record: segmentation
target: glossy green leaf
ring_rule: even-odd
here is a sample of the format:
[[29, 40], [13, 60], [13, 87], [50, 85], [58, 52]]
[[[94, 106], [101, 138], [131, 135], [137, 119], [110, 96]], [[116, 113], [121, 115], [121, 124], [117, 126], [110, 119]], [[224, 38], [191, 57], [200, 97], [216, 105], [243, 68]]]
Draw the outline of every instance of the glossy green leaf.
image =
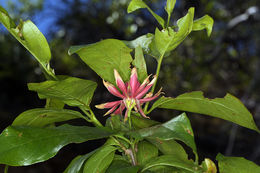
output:
[[80, 155], [76, 157], [71, 161], [69, 165], [63, 173], [82, 173], [82, 167], [85, 161], [94, 154], [97, 150], [95, 150], [89, 153], [84, 155]]
[[0, 136], [0, 164], [6, 164], [12, 166], [22, 166], [29, 165], [47, 160], [52, 157], [64, 146], [71, 143], [80, 143], [95, 139], [99, 139], [107, 137], [112, 134], [106, 130], [98, 128], [93, 127], [81, 126], [62, 125], [62, 126], [50, 128], [45, 128], [22, 126], [10, 126], [3, 131]]
[[139, 165], [142, 165], [151, 159], [157, 157], [158, 155], [158, 148], [156, 147], [152, 144], [144, 140], [144, 141], [139, 142], [138, 144], [137, 157], [137, 161]]
[[168, 155], [176, 155], [180, 158], [185, 160], [186, 158], [187, 160], [188, 156], [186, 152], [182, 146], [177, 142], [174, 140], [165, 140], [157, 139], [147, 138], [147, 140], [157, 147], [163, 154]]
[[139, 81], [142, 82], [143, 82], [148, 75], [147, 74], [147, 70], [146, 63], [144, 57], [142, 48], [139, 45], [136, 49], [135, 47], [135, 58], [132, 63], [137, 69], [138, 77]]
[[112, 130], [119, 131], [129, 131], [129, 127], [127, 123], [123, 123], [123, 119], [122, 116], [118, 115], [114, 115], [110, 117], [106, 120], [106, 127], [110, 127]]
[[30, 20], [24, 21], [21, 20], [19, 25], [17, 27], [14, 22], [11, 18], [8, 13], [4, 8], [0, 6], [0, 21], [13, 36], [37, 59], [41, 66], [49, 76], [54, 77], [53, 71], [52, 70], [49, 66], [49, 62], [51, 58], [51, 54], [49, 46], [47, 40], [39, 30]]
[[69, 120], [78, 118], [82, 118], [85, 119], [85, 117], [79, 112], [71, 110], [65, 109], [45, 108], [38, 108], [34, 109], [28, 110], [22, 113], [17, 117], [16, 118], [12, 124], [14, 126], [24, 126], [39, 127], [43, 127], [50, 124], [57, 122], [61, 122]]
[[193, 21], [194, 13], [194, 8], [190, 8], [185, 16], [181, 18], [177, 21], [178, 31], [176, 32], [171, 28], [169, 27], [160, 31], [157, 27], [156, 29], [155, 34], [155, 36], [151, 46], [152, 48], [157, 50], [160, 54], [160, 56], [162, 56], [171, 51], [175, 49], [188, 35], [192, 30]]
[[133, 166], [129, 163], [125, 162], [127, 161], [119, 160], [114, 160], [106, 171], [106, 173], [138, 173], [139, 167], [137, 166]]
[[157, 166], [153, 167], [148, 170], [144, 171], [144, 173], [191, 173], [191, 172], [186, 170], [174, 167], [168, 166]]
[[122, 41], [114, 39], [107, 39], [96, 43], [84, 46], [72, 46], [69, 51], [69, 54], [72, 54], [77, 53], [83, 61], [103, 79], [112, 83], [115, 84], [114, 73], [114, 69], [116, 69], [119, 73], [124, 81], [128, 81], [130, 76], [130, 65], [132, 61], [132, 58], [130, 53], [131, 51]]
[[107, 146], [105, 145], [89, 158], [86, 162], [84, 166], [84, 168], [83, 172], [86, 173], [104, 173], [111, 163], [114, 157], [115, 151], [118, 148], [109, 145]]
[[50, 98], [58, 99], [71, 106], [83, 106], [87, 107], [90, 103], [95, 90], [97, 86], [95, 82], [88, 80], [81, 79], [73, 77], [68, 77], [68, 78], [58, 81], [47, 81], [40, 83], [29, 83], [28, 86], [29, 90], [36, 91], [41, 99]]
[[204, 16], [194, 21], [192, 28], [193, 31], [197, 31], [201, 30], [206, 29], [207, 33], [208, 36], [212, 35], [211, 34], [214, 22], [214, 20], [212, 19], [213, 18], [207, 15]]
[[131, 117], [130, 117], [134, 128], [136, 129], [140, 129], [150, 127], [161, 123], [158, 122], [153, 120], [147, 119], [137, 115], [132, 114]]
[[200, 173], [202, 172], [202, 168], [201, 168], [197, 165], [191, 160], [186, 160], [179, 158], [177, 157], [179, 156], [169, 155], [163, 155], [153, 159], [147, 163], [144, 167], [141, 172], [143, 172], [152, 168], [159, 166], [169, 166], [185, 170], [185, 172], [196, 173]]
[[194, 141], [194, 135], [189, 120], [186, 115], [185, 113], [182, 114], [162, 124], [153, 126], [148, 128], [146, 128], [131, 132], [129, 134], [137, 138], [149, 138], [163, 140], [173, 140], [171, 139], [179, 140], [183, 142], [187, 145], [192, 148], [195, 153], [197, 153], [196, 145]]
[[151, 111], [157, 107], [167, 109], [172, 109], [191, 112], [198, 113], [211, 116], [216, 117], [233, 122], [242, 126], [259, 132], [259, 130], [254, 122], [253, 117], [246, 107], [242, 104], [240, 100], [233, 96], [228, 93], [224, 98], [220, 98], [210, 99], [204, 97], [202, 91], [196, 91], [194, 92], [186, 93], [179, 96], [175, 98], [166, 97], [162, 97], [153, 104]]
[[162, 18], [151, 10], [142, 0], [132, 0], [129, 5], [127, 11], [129, 13], [130, 13], [137, 10], [137, 9], [146, 8], [153, 16], [161, 26], [163, 29], [164, 27], [164, 23], [165, 23], [163, 19], [164, 18]]
[[220, 154], [218, 154], [216, 158], [218, 161], [219, 172], [222, 173], [259, 173], [260, 171], [260, 166], [251, 161], [244, 159], [246, 158], [240, 157], [227, 157]]

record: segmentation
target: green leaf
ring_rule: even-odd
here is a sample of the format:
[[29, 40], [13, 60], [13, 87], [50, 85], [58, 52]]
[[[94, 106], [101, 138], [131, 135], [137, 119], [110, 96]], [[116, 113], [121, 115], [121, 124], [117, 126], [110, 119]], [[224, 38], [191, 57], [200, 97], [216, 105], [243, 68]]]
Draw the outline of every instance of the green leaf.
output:
[[171, 139], [179, 140], [183, 142], [188, 146], [192, 148], [195, 153], [197, 153], [196, 145], [194, 141], [194, 135], [188, 118], [187, 117], [185, 113], [182, 114], [162, 124], [153, 126], [148, 128], [141, 129], [136, 131], [133, 131], [129, 133], [133, 137], [142, 139], [143, 138], [153, 139], [166, 140], [173, 140]]
[[145, 35], [143, 35], [139, 37], [134, 40], [130, 41], [123, 41], [129, 48], [134, 49], [140, 46], [146, 54], [149, 54], [150, 50], [150, 45], [154, 37], [154, 35], [150, 33], [149, 33]]
[[129, 13], [130, 13], [137, 10], [137, 9], [146, 8], [153, 16], [161, 26], [163, 29], [164, 27], [164, 23], [165, 23], [163, 19], [164, 18], [162, 18], [151, 10], [142, 0], [132, 0], [129, 5], [127, 11]]
[[83, 172], [86, 173], [104, 173], [111, 163], [114, 157], [115, 151], [118, 148], [109, 145], [108, 146], [104, 146], [100, 149], [87, 160], [84, 166], [84, 168]]
[[143, 117], [132, 114], [130, 117], [134, 128], [136, 129], [140, 129], [150, 127], [154, 125], [160, 124], [159, 122], [152, 120], [144, 118]]
[[139, 167], [137, 166], [133, 166], [125, 161], [121, 160], [114, 160], [106, 171], [106, 173], [138, 173]]
[[144, 140], [144, 141], [139, 142], [138, 144], [137, 161], [139, 165], [143, 165], [148, 161], [153, 158], [157, 157], [158, 155], [158, 148], [157, 148], [152, 144]]
[[107, 137], [112, 134], [106, 130], [98, 128], [92, 127], [82, 126], [80, 127], [68, 125], [62, 125], [62, 126], [51, 128], [45, 128], [22, 126], [10, 126], [3, 131], [0, 136], [0, 164], [6, 164], [12, 166], [24, 166], [29, 165], [47, 160], [55, 156], [58, 151], [64, 146], [71, 143], [80, 143], [95, 139], [99, 139]]
[[131, 51], [122, 41], [114, 39], [107, 39], [96, 43], [84, 46], [73, 46], [69, 49], [69, 53], [70, 55], [76, 53], [78, 54], [83, 61], [103, 79], [112, 83], [115, 84], [114, 74], [113, 70], [116, 69], [119, 73], [124, 81], [128, 81], [130, 76], [130, 65], [132, 61], [132, 58], [130, 53]]
[[175, 98], [166, 97], [162, 97], [153, 104], [151, 111], [157, 107], [167, 109], [171, 109], [192, 112], [207, 115], [220, 118], [226, 120], [230, 121], [253, 130], [260, 132], [255, 123], [254, 122], [253, 117], [246, 107], [242, 104], [240, 100], [233, 96], [228, 93], [224, 98], [220, 98], [210, 99], [204, 97], [202, 91], [196, 91], [194, 92], [186, 93], [179, 96]]
[[257, 165], [251, 161], [244, 159], [246, 158], [240, 157], [227, 157], [220, 154], [218, 154], [216, 158], [218, 160], [219, 172], [222, 173], [259, 173], [260, 171], [260, 166]]
[[168, 15], [167, 26], [167, 28], [170, 20], [171, 14], [173, 11], [176, 1], [177, 0], [167, 0], [166, 6], [165, 7], [165, 11], [166, 11]]
[[144, 57], [142, 49], [139, 45], [136, 49], [135, 47], [135, 58], [132, 63], [133, 63], [133, 65], [137, 68], [138, 78], [141, 83], [148, 75], [147, 76], [147, 72], [146, 63]]
[[181, 145], [174, 140], [167, 140], [155, 139], [147, 138], [147, 140], [157, 147], [163, 154], [168, 155], [175, 155], [182, 159], [184, 159], [184, 160], [188, 158], [188, 156], [187, 154]]
[[50, 124], [57, 122], [61, 122], [69, 120], [78, 118], [82, 118], [85, 119], [85, 117], [80, 113], [76, 111], [65, 109], [45, 108], [38, 108], [34, 109], [28, 110], [22, 113], [17, 117], [16, 118], [12, 124], [14, 126], [24, 126], [39, 127], [43, 127]]
[[82, 173], [82, 166], [86, 160], [94, 154], [97, 150], [95, 150], [91, 152], [82, 156], [83, 155], [80, 155], [76, 157], [71, 161], [69, 165], [63, 173]]
[[164, 155], [153, 159], [145, 165], [141, 172], [143, 172], [152, 168], [159, 166], [169, 166], [186, 170], [186, 172], [195, 173], [197, 173], [202, 172], [200, 167], [197, 165], [191, 160], [184, 160], [173, 155]]
[[51, 54], [49, 46], [47, 40], [39, 30], [30, 20], [24, 21], [21, 20], [19, 25], [17, 27], [14, 22], [11, 18], [8, 13], [4, 8], [0, 6], [0, 21], [6, 28], [23, 46], [35, 57], [47, 74], [53, 78], [55, 78], [53, 71], [49, 66], [49, 62], [51, 58]]
[[[176, 48], [188, 35], [192, 30], [193, 21], [194, 13], [194, 8], [190, 8], [185, 16], [181, 18], [177, 21], [178, 30], [176, 33], [172, 28], [168, 27], [167, 29], [163, 29], [161, 32], [157, 27], [155, 31], [155, 36], [153, 42], [151, 43], [151, 47], [152, 49], [156, 49], [160, 54], [160, 56], [164, 56], [165, 54], [170, 52]], [[159, 58], [158, 56], [157, 59]]]
[[95, 90], [97, 86], [95, 82], [88, 80], [81, 79], [73, 77], [69, 77], [65, 79], [58, 81], [47, 81], [40, 83], [29, 83], [28, 86], [29, 90], [36, 91], [41, 99], [50, 98], [58, 99], [71, 106], [83, 106], [87, 107], [90, 103]]
[[207, 33], [208, 36], [212, 35], [211, 34], [214, 22], [214, 20], [212, 19], [213, 18], [207, 15], [204, 16], [194, 21], [192, 28], [193, 31], [197, 31], [201, 30], [206, 29]]

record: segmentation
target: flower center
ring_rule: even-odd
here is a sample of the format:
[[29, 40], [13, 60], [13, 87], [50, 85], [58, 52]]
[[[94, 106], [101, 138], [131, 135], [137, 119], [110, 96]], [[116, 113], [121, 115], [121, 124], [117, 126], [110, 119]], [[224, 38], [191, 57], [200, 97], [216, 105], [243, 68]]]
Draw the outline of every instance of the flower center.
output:
[[124, 102], [127, 109], [129, 110], [133, 109], [136, 105], [135, 99], [128, 97], [125, 99], [124, 98]]

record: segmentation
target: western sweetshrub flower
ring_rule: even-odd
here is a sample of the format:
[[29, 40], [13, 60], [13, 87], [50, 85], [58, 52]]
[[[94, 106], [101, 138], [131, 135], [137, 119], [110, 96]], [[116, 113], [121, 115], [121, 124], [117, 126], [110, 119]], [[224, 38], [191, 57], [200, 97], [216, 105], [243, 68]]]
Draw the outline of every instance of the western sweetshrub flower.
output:
[[122, 79], [118, 72], [114, 68], [114, 75], [117, 87], [103, 80], [103, 82], [108, 91], [115, 96], [120, 98], [121, 100], [111, 102], [103, 103], [105, 104], [96, 105], [97, 108], [102, 109], [106, 108], [110, 108], [105, 114], [105, 115], [112, 114], [121, 114], [122, 116], [122, 112], [126, 109], [124, 117], [125, 122], [129, 116], [133, 108], [136, 112], [139, 112], [143, 117], [148, 118], [145, 114], [142, 108], [142, 105], [147, 102], [151, 101], [157, 98], [161, 93], [161, 89], [154, 95], [150, 92], [151, 93], [147, 93], [153, 85], [155, 82], [157, 77], [154, 75], [152, 80], [150, 83], [149, 79], [151, 75], [150, 75], [140, 84], [138, 80], [138, 77], [136, 67], [132, 68], [131, 74], [130, 81], [125, 83]]

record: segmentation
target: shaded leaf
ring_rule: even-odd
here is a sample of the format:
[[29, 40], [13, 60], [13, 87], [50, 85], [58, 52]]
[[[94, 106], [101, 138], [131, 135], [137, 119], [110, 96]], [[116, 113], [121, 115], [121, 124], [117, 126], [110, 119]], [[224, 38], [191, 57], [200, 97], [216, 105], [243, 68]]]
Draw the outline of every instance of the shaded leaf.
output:
[[157, 148], [152, 144], [144, 140], [144, 141], [139, 142], [138, 144], [137, 157], [137, 161], [139, 165], [142, 165], [151, 159], [157, 157], [158, 155], [158, 148]]
[[8, 13], [4, 8], [0, 6], [0, 21], [13, 36], [31, 53], [37, 60], [46, 73], [53, 78], [55, 78], [55, 77], [52, 70], [49, 66], [49, 62], [51, 58], [51, 54], [49, 46], [47, 40], [39, 30], [36, 25], [33, 24], [30, 20], [24, 21], [21, 20], [19, 25], [17, 27], [14, 22], [11, 18]]
[[146, 62], [145, 61], [142, 49], [139, 45], [136, 49], [135, 47], [135, 58], [132, 63], [137, 69], [138, 77], [139, 81], [142, 82], [143, 82], [148, 75], [147, 74]]
[[218, 160], [219, 172], [222, 173], [259, 173], [260, 171], [260, 166], [257, 165], [251, 161], [244, 159], [246, 158], [240, 157], [228, 157], [221, 155], [223, 154], [218, 154], [216, 158]]
[[98, 128], [84, 126], [78, 127], [79, 126], [64, 125], [61, 126], [52, 128], [45, 128], [22, 126], [10, 126], [3, 131], [0, 136], [0, 164], [6, 164], [12, 166], [22, 166], [29, 165], [47, 160], [52, 157], [64, 146], [71, 143], [81, 143], [89, 140], [105, 138], [112, 134], [106, 130]]
[[129, 3], [128, 7], [127, 12], [130, 13], [137, 10], [137, 9], [146, 8], [153, 16], [161, 26], [163, 29], [164, 27], [164, 22], [163, 18], [162, 18], [151, 10], [142, 0], [133, 0]]
[[149, 138], [163, 140], [170, 140], [174, 139], [179, 140], [183, 142], [187, 145], [192, 148], [195, 153], [197, 153], [196, 145], [194, 141], [194, 138], [193, 131], [190, 124], [189, 120], [186, 115], [185, 113], [182, 114], [162, 124], [146, 128], [131, 132], [129, 132], [130, 135], [136, 138]]
[[115, 150], [118, 148], [108, 145], [106, 147], [106, 145], [101, 148], [94, 154], [88, 159], [84, 165], [84, 169], [83, 172], [86, 173], [90, 173], [88, 172], [95, 173], [104, 173], [111, 163], [114, 157]]
[[34, 109], [28, 110], [22, 113], [17, 117], [16, 118], [12, 124], [14, 126], [20, 126], [25, 125], [23, 126], [39, 127], [43, 127], [52, 123], [65, 121], [78, 118], [82, 118], [85, 119], [85, 117], [79, 112], [67, 109], [44, 108], [43, 108], [38, 108]]
[[87, 107], [90, 103], [95, 90], [97, 86], [95, 82], [88, 80], [81, 79], [73, 77], [68, 77], [68, 78], [58, 81], [47, 81], [40, 83], [29, 83], [28, 86], [29, 90], [36, 91], [41, 99], [50, 98], [58, 99], [71, 106], [83, 106]]
[[253, 117], [246, 107], [242, 104], [240, 100], [233, 96], [228, 93], [224, 98], [220, 98], [210, 99], [204, 97], [202, 91], [196, 91], [194, 92], [186, 93], [179, 96], [175, 98], [166, 97], [162, 97], [153, 104], [151, 111], [157, 107], [167, 109], [171, 109], [191, 112], [203, 114], [211, 116], [216, 117], [233, 122], [242, 126], [259, 132], [259, 130], [254, 122]]
[[145, 165], [141, 172], [143, 172], [152, 168], [159, 166], [169, 166], [185, 170], [185, 172], [196, 173], [202, 172], [202, 168], [201, 168], [192, 161], [190, 160], [184, 160], [173, 155], [163, 155], [153, 159]]
[[114, 39], [107, 39], [96, 43], [84, 46], [72, 46], [69, 50], [69, 54], [72, 54], [77, 53], [84, 62], [102, 78], [105, 80], [115, 84], [115, 82], [113, 70], [116, 69], [119, 73], [124, 81], [128, 81], [130, 76], [130, 65], [132, 61], [132, 58], [130, 53], [131, 51], [122, 41]]
[[156, 138], [158, 139], [147, 138], [147, 140], [157, 147], [163, 154], [168, 155], [176, 155], [180, 158], [185, 160], [186, 158], [187, 160], [188, 156], [186, 152], [182, 146], [177, 142], [174, 140], [163, 140]]
[[152, 120], [144, 118], [142, 116], [138, 114], [139, 116], [132, 114], [130, 117], [134, 128], [136, 129], [140, 129], [150, 127], [154, 125], [160, 124], [159, 122]]
[[133, 166], [129, 163], [125, 161], [121, 160], [114, 160], [106, 171], [106, 173], [138, 173], [139, 167], [137, 166]]
[[82, 166], [86, 160], [94, 154], [97, 150], [95, 150], [91, 152], [82, 156], [83, 155], [80, 155], [74, 158], [70, 163], [64, 172], [65, 173], [82, 173]]
[[212, 35], [211, 34], [214, 22], [214, 20], [212, 19], [213, 18], [207, 15], [204, 16], [194, 21], [192, 28], [193, 31], [197, 31], [201, 30], [206, 29], [207, 33], [208, 36]]

